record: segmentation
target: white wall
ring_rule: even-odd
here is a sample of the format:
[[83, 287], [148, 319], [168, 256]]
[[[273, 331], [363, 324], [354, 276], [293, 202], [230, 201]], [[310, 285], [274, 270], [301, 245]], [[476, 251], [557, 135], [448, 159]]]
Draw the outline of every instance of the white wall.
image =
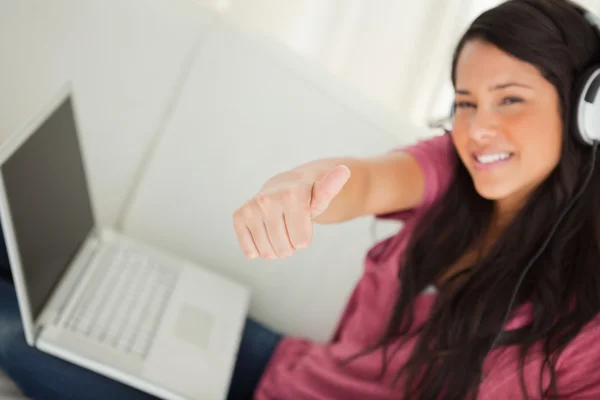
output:
[[442, 83], [449, 73], [450, 56], [460, 32], [477, 13], [500, 2], [500, 0], [427, 0], [408, 2], [389, 0], [289, 0], [282, 2], [275, 0], [256, 0], [251, 2], [236, 0], [202, 0], [206, 4], [213, 7], [235, 22], [264, 33], [326, 70], [336, 77], [393, 112], [408, 116], [413, 123], [424, 127], [431, 114]]
[[587, 7], [598, 15], [599, 13], [600, 15], [600, 0], [575, 0], [576, 2], [581, 4]]
[[452, 1], [426, 0], [412, 2], [388, 0], [295, 0], [282, 2], [275, 0], [238, 1], [233, 0], [220, 8], [232, 21], [262, 32], [331, 73], [335, 77], [346, 83], [393, 112], [400, 114], [410, 114], [416, 98], [414, 91], [419, 83], [430, 53], [427, 43], [434, 42], [439, 35], [439, 24], [435, 23], [439, 14], [447, 9]]
[[127, 194], [137, 166], [151, 139], [158, 127], [182, 69], [194, 43], [212, 24], [214, 15], [192, 0], [165, 1], [161, 0], [0, 0], [0, 140], [15, 130], [68, 80], [72, 80], [77, 97], [84, 150], [88, 161], [95, 207], [102, 223], [111, 224], [115, 222], [122, 202]]
[[[475, 17], [484, 10], [499, 4], [503, 0], [428, 0], [414, 1], [378, 0], [198, 0], [226, 15], [234, 21], [261, 32], [306, 58], [393, 112], [409, 116], [413, 123], [424, 126], [430, 118], [446, 116], [453, 94], [449, 82], [451, 55], [454, 47], [462, 32]], [[600, 14], [600, 0], [574, 0], [585, 5]]]

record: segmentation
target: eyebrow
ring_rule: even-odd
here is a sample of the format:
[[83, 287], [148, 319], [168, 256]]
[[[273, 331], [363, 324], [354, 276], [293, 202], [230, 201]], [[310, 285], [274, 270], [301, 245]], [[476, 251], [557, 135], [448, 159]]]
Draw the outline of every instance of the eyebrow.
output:
[[[503, 89], [514, 86], [519, 87], [530, 89], [532, 89], [530, 86], [523, 84], [515, 82], [506, 82], [506, 83], [495, 85], [490, 87], [488, 90], [492, 91], [493, 90], [498, 90]], [[455, 93], [460, 94], [468, 95], [471, 93], [467, 90], [461, 89], [457, 89]]]

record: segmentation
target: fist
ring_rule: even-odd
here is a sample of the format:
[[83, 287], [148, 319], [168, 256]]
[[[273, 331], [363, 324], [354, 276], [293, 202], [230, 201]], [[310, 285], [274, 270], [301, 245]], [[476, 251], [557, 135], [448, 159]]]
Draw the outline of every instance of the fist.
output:
[[284, 178], [274, 179], [277, 183], [269, 183], [253, 198], [247, 202], [233, 214], [234, 227], [240, 247], [248, 259], [254, 259], [260, 256], [268, 260], [289, 257], [298, 249], [306, 248], [312, 242], [313, 228], [313, 219], [326, 211], [334, 197], [339, 193], [350, 177], [350, 170], [345, 166], [336, 166], [317, 181], [299, 180], [295, 178]]

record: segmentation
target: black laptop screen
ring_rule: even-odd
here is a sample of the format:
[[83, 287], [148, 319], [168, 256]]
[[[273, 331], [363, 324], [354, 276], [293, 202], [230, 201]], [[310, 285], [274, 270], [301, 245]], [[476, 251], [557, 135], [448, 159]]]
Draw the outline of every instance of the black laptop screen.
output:
[[[94, 225], [93, 216], [71, 100], [67, 98], [12, 155], [1, 167], [1, 173], [3, 178], [19, 254], [22, 262], [22, 268], [32, 314], [35, 321], [70, 261]], [[4, 214], [0, 218], [8, 218]]]

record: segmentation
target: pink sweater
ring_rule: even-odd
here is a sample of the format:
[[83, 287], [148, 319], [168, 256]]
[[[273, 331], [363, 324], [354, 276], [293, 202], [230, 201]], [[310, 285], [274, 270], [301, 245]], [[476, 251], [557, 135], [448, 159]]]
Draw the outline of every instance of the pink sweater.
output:
[[[449, 135], [421, 141], [403, 150], [410, 153], [418, 160], [425, 174], [425, 193], [421, 206], [409, 211], [380, 217], [404, 220], [404, 228], [395, 236], [374, 246], [366, 256], [364, 273], [354, 290], [331, 341], [327, 343], [316, 343], [294, 337], [285, 338], [278, 346], [257, 388], [255, 400], [398, 400], [401, 396], [401, 387], [391, 390], [391, 384], [395, 373], [411, 354], [414, 341], [409, 342], [397, 352], [382, 380], [375, 380], [381, 370], [381, 352], [375, 351], [344, 366], [338, 366], [335, 360], [342, 360], [355, 354], [380, 337], [385, 328], [399, 289], [398, 277], [399, 259], [404, 251], [412, 231], [425, 211], [444, 193], [452, 179], [453, 164], [455, 160]], [[557, 363], [557, 384], [563, 399], [600, 399], [600, 319], [597, 318], [568, 346]], [[481, 386], [479, 399], [522, 399], [518, 366], [518, 353], [514, 347], [504, 351], [496, 350], [489, 354], [484, 364], [484, 374], [488, 377]], [[542, 354], [535, 352], [525, 364], [525, 379], [532, 400], [537, 395]], [[415, 303], [415, 323], [419, 324], [427, 319], [436, 296], [435, 291], [422, 293]], [[516, 311], [506, 328], [513, 328], [527, 322], [530, 309], [525, 306]], [[549, 377], [543, 376], [543, 381], [546, 386]]]

